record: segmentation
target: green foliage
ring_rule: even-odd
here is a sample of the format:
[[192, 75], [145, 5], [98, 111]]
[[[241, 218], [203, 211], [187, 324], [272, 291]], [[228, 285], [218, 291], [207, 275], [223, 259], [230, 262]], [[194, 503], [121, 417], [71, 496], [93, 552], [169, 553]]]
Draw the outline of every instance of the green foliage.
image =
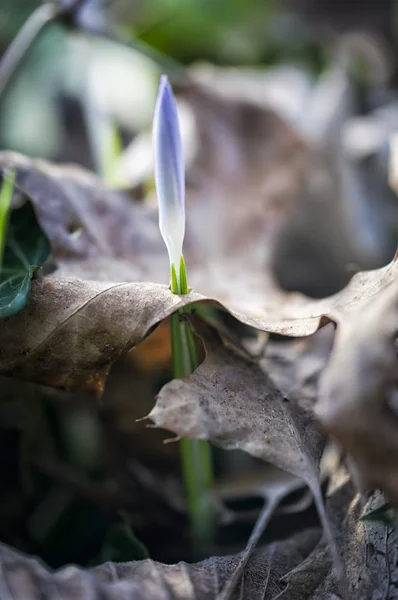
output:
[[10, 207], [12, 199], [15, 180], [15, 171], [7, 171], [4, 173], [2, 186], [0, 192], [0, 268], [2, 264], [7, 230]]
[[274, 0], [263, 1], [259, 0], [189, 0], [183, 3], [177, 0], [152, 0], [143, 4], [143, 8], [134, 27], [136, 36], [151, 46], [184, 63], [188, 63], [199, 58], [228, 63], [257, 61], [262, 53], [268, 25], [279, 6]]
[[189, 289], [187, 281], [185, 262], [183, 256], [180, 257], [179, 273], [179, 277], [177, 277], [177, 272], [174, 264], [171, 265], [171, 283], [170, 288], [173, 294], [180, 294], [184, 295], [190, 293], [191, 290]]
[[361, 519], [363, 521], [378, 522], [389, 526], [393, 525], [394, 527], [396, 523], [396, 517], [394, 509], [390, 503], [386, 502], [381, 506], [371, 511], [364, 515]]
[[109, 561], [120, 562], [125, 562], [133, 560], [142, 560], [150, 557], [147, 549], [143, 543], [134, 535], [128, 522], [123, 520], [123, 522], [114, 524], [109, 527], [104, 543], [101, 549], [101, 562]]
[[44, 263], [50, 252], [50, 243], [38, 223], [31, 202], [27, 202], [21, 207], [11, 212], [5, 245], [3, 261], [0, 277], [0, 317], [8, 317], [17, 313], [25, 306], [32, 278], [36, 270]]

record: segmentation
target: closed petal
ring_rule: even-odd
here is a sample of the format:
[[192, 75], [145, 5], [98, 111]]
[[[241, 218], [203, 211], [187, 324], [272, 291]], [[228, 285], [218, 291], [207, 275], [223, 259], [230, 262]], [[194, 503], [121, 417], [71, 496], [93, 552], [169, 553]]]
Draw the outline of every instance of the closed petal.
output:
[[161, 78], [156, 102], [153, 125], [154, 164], [155, 170], [155, 179], [159, 209], [159, 226], [168, 250], [171, 264], [174, 264], [177, 270], [182, 252], [182, 247], [185, 230], [185, 186], [184, 165], [182, 147], [176, 104], [168, 79], [164, 74]]

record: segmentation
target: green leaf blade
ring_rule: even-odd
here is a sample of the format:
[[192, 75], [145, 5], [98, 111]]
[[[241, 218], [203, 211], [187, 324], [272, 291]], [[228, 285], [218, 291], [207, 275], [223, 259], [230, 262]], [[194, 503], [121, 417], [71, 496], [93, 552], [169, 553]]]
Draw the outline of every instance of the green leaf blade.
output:
[[0, 267], [1, 267], [4, 249], [7, 230], [7, 225], [9, 214], [13, 193], [15, 181], [15, 171], [10, 171], [6, 170], [3, 175], [3, 181], [0, 192]]
[[45, 261], [49, 256], [51, 248], [48, 240], [38, 223], [33, 207], [30, 202], [26, 202], [22, 207], [11, 212], [9, 222], [3, 257], [3, 262], [0, 274], [0, 318], [10, 317], [19, 312], [26, 304], [31, 285], [31, 281], [34, 273]]

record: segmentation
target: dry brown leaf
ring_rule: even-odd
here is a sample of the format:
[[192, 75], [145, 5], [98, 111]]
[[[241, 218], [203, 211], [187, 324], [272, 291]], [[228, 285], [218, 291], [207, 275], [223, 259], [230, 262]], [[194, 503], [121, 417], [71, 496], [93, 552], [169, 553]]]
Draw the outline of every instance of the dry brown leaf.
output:
[[286, 585], [285, 589], [279, 594], [278, 600], [306, 600], [312, 598], [315, 600], [324, 600], [320, 595], [313, 595], [322, 584], [325, 577], [330, 575], [332, 564], [330, 553], [323, 539], [322, 539], [309, 556], [298, 566], [282, 578], [281, 583]]
[[[341, 595], [337, 584], [326, 536], [322, 537], [317, 546], [305, 560], [305, 561], [283, 577], [281, 581], [286, 587], [280, 596], [281, 600], [330, 600], [335, 597], [339, 600], [349, 597], [348, 593], [349, 579], [348, 566], [353, 557], [344, 548], [346, 538], [345, 519], [351, 503], [357, 495], [345, 469], [342, 474], [338, 469], [332, 474], [333, 490], [327, 501], [328, 514], [333, 526], [335, 534], [335, 542], [343, 565], [345, 589]], [[363, 600], [360, 596], [354, 596], [355, 600]]]
[[53, 261], [57, 269], [57, 278], [65, 277], [108, 282], [147, 281], [148, 264], [150, 264], [149, 280], [158, 281], [160, 273], [164, 272], [163, 282], [167, 281], [168, 264], [158, 226], [156, 210], [144, 206], [139, 202], [134, 202], [125, 194], [106, 187], [103, 182], [88, 171], [76, 165], [59, 166], [43, 160], [33, 160], [14, 152], [1, 152], [0, 157], [0, 169], [15, 169], [17, 173], [17, 188], [33, 203], [39, 223], [51, 243]]
[[278, 469], [273, 469], [274, 480], [268, 485], [263, 482], [263, 493], [266, 501], [257, 519], [250, 536], [246, 544], [245, 550], [241, 553], [240, 559], [234, 571], [218, 596], [216, 600], [230, 600], [234, 595], [239, 583], [244, 576], [245, 570], [252, 555], [275, 511], [283, 499], [290, 493], [299, 489], [303, 483], [295, 476], [293, 477], [287, 473]]
[[[385, 499], [382, 493], [376, 491], [366, 500], [357, 493], [351, 480], [347, 478], [337, 488], [328, 501], [329, 512], [337, 533], [337, 541], [345, 570], [349, 593], [348, 597], [354, 600], [362, 600], [366, 598], [370, 600], [393, 599], [398, 597], [398, 590], [396, 584], [398, 572], [397, 565], [397, 532], [394, 528], [380, 521], [363, 521], [362, 517], [385, 503]], [[328, 600], [333, 593], [338, 594], [336, 583], [330, 571], [312, 595], [310, 600]], [[322, 547], [324, 542], [320, 542], [318, 552]], [[295, 589], [298, 579], [293, 579]], [[317, 557], [317, 549], [313, 555]]]
[[240, 449], [306, 480], [313, 480], [323, 447], [323, 439], [311, 414], [290, 403], [277, 389], [256, 361], [244, 357], [224, 345], [215, 331], [196, 318], [191, 320], [197, 332], [203, 340], [207, 357], [191, 377], [171, 381], [164, 386], [158, 395], [156, 404], [149, 416], [157, 426], [168, 429], [184, 438], [207, 439], [227, 449]]
[[[195, 317], [190, 320], [203, 340], [207, 358], [190, 377], [174, 380], [163, 387], [158, 396], [156, 404], [149, 416], [157, 426], [170, 430], [182, 437], [208, 440], [228, 450], [239, 449], [302, 478], [308, 484], [314, 497], [322, 524], [338, 569], [341, 567], [334, 545], [334, 535], [324, 508], [319, 481], [319, 462], [323, 448], [323, 438], [318, 429], [312, 414], [283, 396], [256, 362], [224, 346], [217, 333]], [[247, 547], [246, 559], [281, 498], [276, 496], [260, 516]], [[231, 586], [220, 598], [230, 598]]]
[[398, 418], [391, 404], [396, 376], [396, 351], [394, 343], [398, 321], [398, 283], [394, 281], [376, 296], [341, 322], [337, 330], [336, 341], [328, 366], [322, 376], [319, 401], [316, 407], [316, 414], [328, 432], [338, 440], [348, 454], [355, 478], [361, 488], [379, 488], [384, 490], [394, 502], [398, 504]]
[[335, 326], [331, 323], [311, 335], [303, 338], [282, 341], [273, 339], [267, 342], [261, 362], [261, 366], [269, 374], [279, 390], [291, 400], [297, 401], [311, 411], [318, 397], [318, 389], [319, 379], [328, 361], [334, 340]]
[[[193, 565], [182, 563], [174, 565], [166, 565], [149, 560], [127, 563], [107, 563], [94, 569], [86, 570], [73, 566], [68, 566], [53, 573], [35, 559], [26, 557], [0, 544], [0, 595], [3, 600], [30, 600], [39, 597], [44, 600], [116, 600], [217, 600], [217, 595], [235, 569], [240, 556], [214, 557]], [[284, 587], [279, 584], [280, 577], [302, 561], [311, 551], [319, 539], [319, 530], [307, 530], [287, 540], [275, 542], [258, 551], [251, 559], [247, 566], [241, 590], [234, 596], [234, 600], [240, 598], [258, 600], [273, 598]]]
[[398, 537], [396, 529], [380, 521], [362, 521], [361, 517], [382, 506], [385, 502], [384, 496], [379, 492], [375, 492], [365, 503], [358, 494], [349, 506], [343, 529], [344, 533], [344, 542], [343, 546], [344, 560], [347, 566], [347, 573], [349, 584], [350, 596], [358, 599], [367, 598], [374, 600], [381, 598], [392, 600], [398, 598], [397, 580], [398, 572]]
[[[49, 277], [33, 282], [28, 306], [13, 317], [3, 320], [0, 335], [0, 373], [57, 387], [101, 391], [109, 367], [116, 358], [141, 342], [155, 325], [183, 306], [208, 299], [201, 294], [194, 293], [181, 297], [172, 294], [166, 286], [153, 283], [106, 283]], [[224, 304], [237, 319], [244, 323], [266, 331], [295, 336], [308, 335], [330, 319], [341, 323], [350, 312], [360, 311], [362, 304], [374, 296], [395, 278], [398, 263], [394, 262], [382, 269], [357, 274], [345, 289], [335, 296], [320, 301], [308, 300], [304, 296], [280, 294], [279, 302], [264, 298], [263, 307], [264, 313], [254, 316], [244, 301], [235, 301], [241, 310], [236, 311], [232, 305]]]
[[[336, 479], [333, 486], [333, 492], [327, 501], [328, 511], [336, 533], [336, 540], [343, 563], [348, 592], [346, 596], [352, 600], [370, 600], [393, 599], [398, 597], [396, 582], [398, 573], [397, 566], [397, 534], [394, 528], [377, 521], [363, 521], [362, 517], [371, 511], [383, 505], [385, 501], [383, 495], [379, 492], [372, 494], [368, 500], [363, 499], [356, 491], [352, 482], [345, 470], [344, 474], [336, 473]], [[318, 544], [303, 562], [281, 578], [280, 584], [286, 586], [277, 600], [328, 600], [341, 598], [332, 569], [332, 563], [325, 538], [321, 538]]]
[[2, 322], [0, 360], [2, 373], [56, 387], [72, 389], [84, 389], [101, 392], [108, 370], [115, 359], [143, 340], [153, 326], [183, 305], [198, 298], [194, 293], [183, 300], [169, 291], [165, 286], [144, 283], [116, 284], [49, 278], [45, 278], [33, 284], [28, 306], [20, 313]]
[[[188, 101], [196, 120], [198, 153], [188, 172], [188, 181], [193, 183], [192, 190], [188, 184], [188, 214], [193, 211], [196, 237], [202, 240], [202, 256], [210, 258], [232, 255], [238, 261], [241, 248], [245, 249], [242, 265], [261, 274], [271, 269], [284, 288], [303, 292], [319, 297], [333, 293], [347, 284], [353, 271], [347, 265], [356, 265], [355, 270], [374, 268], [383, 264], [382, 240], [377, 243], [357, 225], [363, 221], [363, 212], [371, 201], [361, 188], [357, 173], [341, 157], [343, 151], [339, 142], [337, 150], [335, 140], [340, 137], [343, 118], [347, 117], [346, 74], [340, 69], [326, 86], [322, 98], [323, 113], [319, 114], [320, 90], [315, 91], [313, 101], [306, 99], [314, 114], [307, 119], [313, 125], [314, 117], [317, 124], [318, 141], [307, 141], [270, 108], [265, 89], [262, 98], [247, 98], [250, 81], [244, 86], [245, 70], [231, 87], [227, 70], [205, 67], [193, 72], [193, 79], [182, 88], [184, 100]], [[257, 80], [258, 86], [265, 86], [263, 73]], [[203, 230], [208, 234], [203, 242]]]

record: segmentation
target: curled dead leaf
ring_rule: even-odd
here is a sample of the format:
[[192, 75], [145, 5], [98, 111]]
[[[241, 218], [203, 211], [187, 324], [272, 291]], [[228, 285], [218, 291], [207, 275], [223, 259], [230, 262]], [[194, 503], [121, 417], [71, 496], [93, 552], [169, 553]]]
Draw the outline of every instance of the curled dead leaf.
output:
[[290, 403], [276, 388], [257, 362], [238, 354], [223, 344], [217, 333], [197, 318], [191, 317], [195, 330], [203, 340], [207, 356], [192, 376], [172, 381], [164, 386], [158, 395], [156, 404], [149, 416], [157, 426], [171, 430], [180, 436], [198, 439], [207, 439], [227, 449], [241, 449], [256, 457], [267, 461], [308, 481], [317, 478], [317, 466], [323, 447], [323, 439], [311, 414]]
[[354, 310], [349, 317], [341, 322], [337, 330], [336, 342], [328, 365], [321, 379], [320, 399], [316, 407], [316, 414], [326, 430], [340, 442], [347, 453], [357, 482], [361, 488], [379, 488], [384, 490], [394, 502], [398, 503], [398, 419], [391, 403], [391, 396], [394, 392], [396, 376], [396, 351], [394, 344], [398, 319], [398, 283], [394, 281], [360, 309]]
[[[144, 339], [155, 325], [183, 306], [200, 301], [210, 301], [205, 295], [194, 293], [181, 297], [173, 295], [165, 285], [150, 283], [107, 283], [50, 277], [33, 282], [29, 303], [18, 315], [3, 320], [0, 336], [0, 373], [57, 387], [101, 391], [109, 368], [116, 358]], [[357, 274], [341, 293], [321, 301], [309, 300], [298, 294], [278, 294], [279, 302], [273, 301], [271, 295], [263, 301], [263, 314], [257, 307], [254, 314], [241, 298], [234, 303], [239, 309], [214, 301], [221, 308], [228, 308], [232, 315], [244, 323], [266, 331], [293, 336], [308, 335], [330, 319], [341, 323], [351, 311], [360, 310], [361, 305], [374, 296], [394, 279], [397, 266], [394, 262], [382, 269]]]
[[[193, 565], [185, 563], [166, 565], [148, 560], [125, 563], [107, 563], [93, 569], [87, 570], [74, 566], [67, 566], [54, 572], [34, 558], [29, 558], [1, 544], [0, 549], [0, 588], [3, 599], [18, 600], [39, 597], [45, 600], [51, 600], [55, 597], [59, 600], [86, 600], [90, 597], [94, 600], [153, 600], [217, 600], [218, 593], [236, 567], [240, 556], [214, 557]], [[251, 559], [246, 569], [246, 576], [242, 586], [243, 597], [252, 599], [259, 598], [271, 599], [283, 588], [279, 583], [280, 577], [302, 561], [311, 551], [319, 539], [319, 530], [313, 529], [295, 535], [289, 540], [275, 542], [258, 551]]]

